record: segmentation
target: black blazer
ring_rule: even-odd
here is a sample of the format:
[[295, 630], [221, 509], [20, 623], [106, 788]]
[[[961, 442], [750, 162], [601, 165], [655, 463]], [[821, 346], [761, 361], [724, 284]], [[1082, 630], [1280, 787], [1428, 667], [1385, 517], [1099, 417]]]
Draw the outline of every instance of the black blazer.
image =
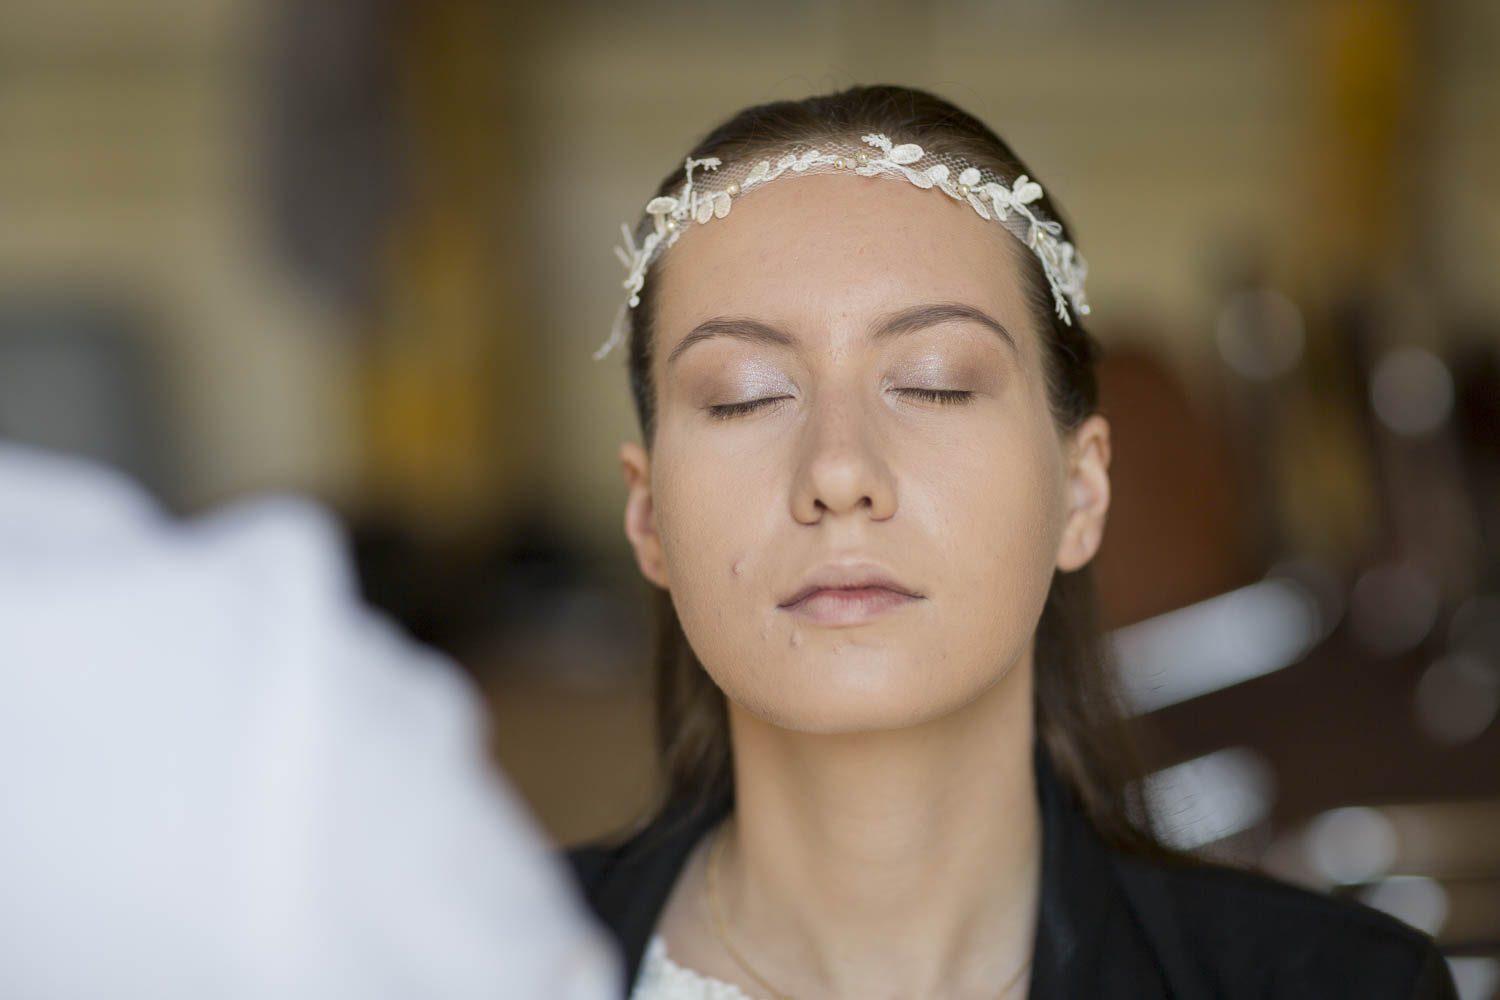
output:
[[[1457, 1000], [1449, 971], [1429, 937], [1382, 913], [1350, 901], [1318, 895], [1259, 875], [1220, 867], [1179, 864], [1122, 855], [1100, 843], [1040, 747], [1034, 755], [1043, 831], [1042, 892], [1029, 998], [1111, 1000], [1130, 998], [1348, 998], [1352, 1000]], [[569, 851], [568, 858], [592, 909], [623, 950], [627, 992], [636, 979], [644, 949], [686, 858], [699, 839], [731, 810], [728, 801], [692, 814], [666, 814], [618, 847], [585, 847]]]

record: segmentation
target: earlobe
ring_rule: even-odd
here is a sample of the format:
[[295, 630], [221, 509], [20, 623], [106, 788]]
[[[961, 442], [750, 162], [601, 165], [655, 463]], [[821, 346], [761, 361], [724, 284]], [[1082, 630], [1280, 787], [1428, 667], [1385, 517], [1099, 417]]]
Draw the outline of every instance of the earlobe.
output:
[[1111, 456], [1108, 423], [1102, 416], [1095, 414], [1084, 421], [1075, 433], [1070, 451], [1069, 487], [1072, 503], [1064, 526], [1056, 566], [1066, 573], [1083, 567], [1095, 556], [1101, 543], [1110, 500], [1108, 468]]
[[651, 485], [649, 456], [641, 445], [633, 442], [624, 442], [620, 454], [622, 471], [628, 491], [624, 511], [624, 528], [642, 574], [651, 582], [664, 589], [669, 587], [663, 550], [657, 529]]

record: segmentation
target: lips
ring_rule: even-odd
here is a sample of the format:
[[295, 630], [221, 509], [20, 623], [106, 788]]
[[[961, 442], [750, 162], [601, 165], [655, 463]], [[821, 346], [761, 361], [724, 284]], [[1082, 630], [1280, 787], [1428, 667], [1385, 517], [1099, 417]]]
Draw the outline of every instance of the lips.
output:
[[880, 567], [867, 564], [825, 565], [810, 575], [800, 587], [779, 604], [780, 608], [825, 624], [855, 624], [881, 615], [922, 598], [921, 594]]
[[809, 576], [799, 589], [780, 603], [780, 607], [788, 607], [801, 601], [820, 590], [857, 590], [874, 589], [887, 590], [909, 597], [921, 597], [919, 593], [896, 579], [882, 568], [861, 564], [833, 565], [821, 567]]

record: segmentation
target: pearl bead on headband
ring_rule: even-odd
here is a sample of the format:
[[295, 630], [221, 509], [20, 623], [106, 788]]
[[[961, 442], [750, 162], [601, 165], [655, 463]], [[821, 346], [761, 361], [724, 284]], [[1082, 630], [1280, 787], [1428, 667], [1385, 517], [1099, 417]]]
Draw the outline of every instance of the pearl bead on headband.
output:
[[[835, 139], [771, 159], [762, 157], [724, 167], [718, 158], [686, 159], [684, 184], [675, 196], [658, 196], [648, 202], [638, 230], [646, 230], [638, 245], [627, 223], [621, 227], [625, 245], [614, 250], [629, 272], [623, 284], [629, 296], [617, 313], [611, 337], [592, 356], [598, 361], [625, 338], [627, 310], [639, 305], [639, 295], [651, 264], [690, 226], [727, 216], [734, 201], [755, 187], [788, 175], [849, 171], [865, 177], [885, 176], [904, 179], [922, 189], [938, 189], [953, 199], [968, 203], [981, 218], [998, 222], [1038, 256], [1053, 293], [1058, 317], [1071, 325], [1073, 315], [1087, 315], [1090, 310], [1082, 288], [1088, 265], [1071, 243], [1061, 239], [1062, 225], [1039, 217], [1028, 207], [1043, 196], [1042, 187], [1023, 174], [1008, 184], [990, 168], [976, 168], [955, 156], [929, 153], [913, 142], [896, 145], [882, 133], [861, 136], [862, 146], [849, 140]], [[714, 187], [708, 187], [694, 171], [713, 171]]]

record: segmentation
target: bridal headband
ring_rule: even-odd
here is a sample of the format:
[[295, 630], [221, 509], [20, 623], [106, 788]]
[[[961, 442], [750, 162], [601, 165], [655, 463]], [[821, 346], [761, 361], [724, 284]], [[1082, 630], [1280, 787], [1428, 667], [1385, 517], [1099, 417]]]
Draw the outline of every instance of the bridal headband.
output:
[[[1062, 226], [1056, 221], [1039, 218], [1029, 206], [1043, 197], [1042, 187], [1022, 174], [1009, 183], [989, 168], [977, 168], [949, 154], [929, 154], [916, 143], [895, 144], [884, 134], [867, 134], [860, 141], [832, 139], [814, 148], [724, 166], [717, 157], [685, 160], [685, 181], [676, 195], [651, 198], [637, 231], [645, 231], [638, 244], [628, 224], [621, 225], [625, 245], [614, 249], [629, 273], [622, 284], [629, 296], [617, 313], [611, 336], [592, 356], [598, 361], [625, 338], [627, 310], [637, 306], [649, 267], [691, 226], [727, 216], [734, 201], [752, 189], [786, 175], [849, 171], [865, 177], [887, 176], [905, 180], [923, 189], [937, 189], [957, 201], [966, 202], [982, 218], [1000, 223], [1039, 258], [1052, 291], [1058, 316], [1071, 326], [1072, 316], [1090, 313], [1083, 288], [1088, 265], [1071, 243], [1061, 239]], [[707, 171], [712, 171], [713, 186], [705, 183]]]

